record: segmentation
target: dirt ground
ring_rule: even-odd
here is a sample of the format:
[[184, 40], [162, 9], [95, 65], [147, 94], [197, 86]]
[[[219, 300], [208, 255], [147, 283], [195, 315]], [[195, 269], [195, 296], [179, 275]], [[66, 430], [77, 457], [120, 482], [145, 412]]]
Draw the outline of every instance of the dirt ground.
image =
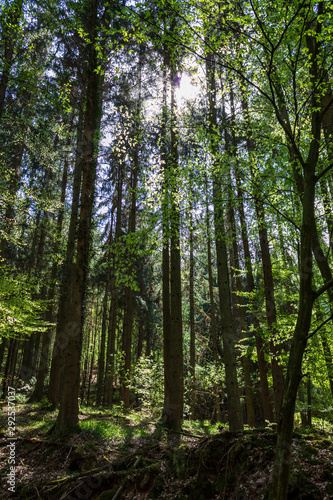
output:
[[[264, 429], [248, 430], [241, 434], [232, 434], [222, 428], [220, 433], [208, 436], [194, 435], [190, 433], [166, 435], [165, 431], [149, 421], [135, 422], [120, 416], [116, 423], [125, 433], [125, 438], [104, 439], [94, 432], [86, 430], [61, 440], [47, 433], [56, 414], [28, 405], [19, 405], [16, 417], [15, 441], [11, 440], [4, 422], [2, 421], [0, 442], [1, 472], [1, 487], [0, 498], [45, 499], [56, 500], [93, 499], [104, 500], [129, 499], [187, 499], [264, 500], [270, 478], [274, 455], [275, 435], [273, 431]], [[289, 488], [289, 499], [315, 499], [328, 500], [333, 498], [333, 448], [332, 435], [322, 431], [312, 430], [305, 433], [295, 433], [292, 451], [292, 471]], [[106, 416], [86, 413], [80, 415], [80, 421], [92, 419], [105, 422]], [[145, 435], [137, 437], [136, 432], [141, 427], [145, 427]], [[10, 464], [11, 458], [15, 463], [15, 473], [11, 473]], [[15, 491], [10, 491], [10, 477], [15, 485]]]

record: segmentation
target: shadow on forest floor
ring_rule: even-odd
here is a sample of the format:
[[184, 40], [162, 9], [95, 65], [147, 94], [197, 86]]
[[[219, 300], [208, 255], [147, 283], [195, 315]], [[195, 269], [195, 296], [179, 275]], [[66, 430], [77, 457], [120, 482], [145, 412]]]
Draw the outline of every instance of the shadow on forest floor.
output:
[[[194, 499], [257, 500], [264, 499], [271, 471], [275, 445], [275, 433], [268, 429], [255, 429], [236, 434], [230, 433], [222, 427], [214, 426], [213, 433], [207, 424], [196, 422], [183, 425], [188, 429], [172, 438], [148, 416], [137, 412], [126, 413], [116, 410], [103, 410], [83, 407], [80, 413], [81, 432], [62, 440], [47, 436], [57, 414], [38, 405], [17, 404], [14, 455], [8, 445], [12, 443], [8, 435], [6, 413], [2, 417], [0, 446], [2, 477], [2, 492], [0, 498], [44, 499], [57, 500], [71, 499], [110, 500], [114, 498], [125, 499]], [[292, 463], [289, 498], [328, 499], [333, 498], [333, 450], [332, 435], [322, 430], [295, 433], [293, 442]], [[9, 459], [15, 457], [15, 494], [11, 494], [6, 483], [10, 469]]]

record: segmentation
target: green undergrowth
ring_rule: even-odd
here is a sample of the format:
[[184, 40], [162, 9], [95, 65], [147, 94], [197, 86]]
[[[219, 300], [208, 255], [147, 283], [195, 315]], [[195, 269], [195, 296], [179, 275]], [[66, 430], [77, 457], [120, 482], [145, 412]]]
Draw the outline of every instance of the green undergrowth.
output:
[[[208, 421], [184, 421], [181, 433], [168, 433], [149, 412], [127, 411], [121, 407], [105, 408], [81, 406], [79, 417], [79, 432], [65, 439], [48, 434], [56, 419], [57, 411], [48, 409], [45, 401], [41, 404], [17, 405], [17, 437], [25, 438], [17, 443], [16, 453], [20, 460], [20, 482], [17, 487], [22, 499], [36, 498], [36, 487], [41, 498], [52, 500], [57, 499], [76, 488], [92, 488], [91, 484], [98, 484], [93, 491], [93, 499], [103, 500], [113, 496], [121, 485], [124, 497], [132, 498], [136, 491], [142, 499], [194, 499], [198, 500], [221, 498], [229, 499], [264, 500], [274, 458], [276, 437], [274, 426], [263, 429], [247, 429], [242, 433], [230, 433], [224, 425], [212, 424]], [[302, 498], [307, 495], [314, 499], [333, 498], [333, 446], [331, 433], [318, 426], [304, 429], [295, 427], [292, 451], [290, 490], [289, 498]], [[40, 481], [43, 473], [46, 481]], [[5, 431], [2, 435], [5, 443]], [[7, 451], [4, 443], [3, 452]]]

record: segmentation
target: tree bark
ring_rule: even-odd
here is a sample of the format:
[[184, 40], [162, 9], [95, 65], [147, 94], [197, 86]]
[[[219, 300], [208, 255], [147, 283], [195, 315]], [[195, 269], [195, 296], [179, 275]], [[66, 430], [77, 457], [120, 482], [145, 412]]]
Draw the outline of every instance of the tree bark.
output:
[[[207, 248], [207, 262], [208, 270], [209, 292], [210, 307], [211, 329], [212, 345], [213, 361], [217, 371], [219, 367], [218, 355], [217, 334], [216, 320], [215, 313], [215, 306], [213, 286], [212, 260], [211, 249], [211, 236], [210, 219], [209, 210], [208, 189], [208, 185], [207, 174], [205, 177], [206, 199], [206, 226]], [[221, 422], [220, 395], [220, 391], [217, 383], [214, 383], [213, 389], [215, 396], [216, 417], [217, 423]]]
[[212, 160], [213, 193], [214, 219], [216, 248], [218, 279], [219, 294], [221, 317], [221, 326], [225, 366], [226, 390], [228, 401], [228, 415], [229, 427], [231, 432], [236, 432], [243, 429], [243, 421], [240, 402], [237, 375], [236, 357], [230, 294], [229, 273], [225, 237], [225, 233], [223, 213], [221, 182], [221, 175], [218, 157], [216, 101], [215, 66], [213, 57], [210, 53], [206, 59], [206, 67], [209, 107], [209, 115], [208, 119], [209, 137]]
[[1, 14], [4, 16], [1, 20], [2, 28], [2, 42], [4, 46], [3, 68], [0, 83], [0, 121], [4, 111], [5, 101], [5, 97], [10, 73], [13, 62], [13, 58], [16, 41], [19, 28], [19, 23], [22, 11], [23, 0], [14, 0], [8, 8], [8, 11]]
[[[119, 301], [118, 296], [119, 291], [116, 285], [116, 278], [115, 273], [116, 259], [114, 255], [113, 264], [113, 275], [111, 281], [111, 297], [109, 315], [108, 336], [106, 358], [106, 367], [104, 387], [103, 398], [103, 403], [106, 405], [111, 405], [113, 397], [113, 389], [114, 375], [116, 334], [118, 311], [118, 305]], [[121, 233], [122, 211], [123, 174], [122, 170], [123, 168], [121, 162], [118, 166], [117, 187], [116, 218], [114, 241], [116, 245], [119, 240]]]
[[[292, 436], [294, 421], [294, 413], [298, 387], [302, 376], [302, 361], [308, 338], [311, 322], [313, 305], [315, 297], [312, 287], [313, 269], [313, 259], [312, 255], [313, 243], [312, 233], [315, 226], [315, 195], [316, 179], [315, 175], [319, 154], [321, 124], [320, 99], [317, 87], [320, 76], [317, 59], [320, 43], [321, 23], [316, 22], [316, 34], [306, 38], [311, 62], [309, 66], [309, 74], [312, 93], [311, 98], [311, 139], [306, 160], [305, 162], [298, 151], [299, 156], [302, 160], [302, 217], [300, 251], [300, 282], [299, 303], [297, 321], [292, 340], [283, 394], [281, 410], [278, 423], [276, 453], [273, 467], [272, 480], [269, 492], [269, 500], [287, 500], [290, 469], [290, 463]], [[288, 121], [281, 119], [281, 112], [278, 111], [280, 122], [285, 130], [288, 138]], [[318, 15], [322, 14], [323, 5], [319, 4]], [[282, 110], [286, 113], [286, 107]]]
[[107, 319], [108, 313], [108, 302], [109, 292], [111, 280], [111, 254], [110, 250], [111, 246], [113, 229], [113, 210], [111, 213], [111, 223], [110, 232], [108, 240], [107, 261], [107, 267], [105, 288], [102, 308], [103, 312], [101, 334], [100, 349], [98, 361], [97, 389], [96, 402], [97, 406], [101, 404], [102, 400], [103, 391], [104, 385], [105, 357], [106, 339]]
[[66, 318], [65, 329], [68, 335], [68, 344], [64, 357], [62, 381], [62, 389], [59, 412], [55, 427], [61, 434], [74, 430], [78, 423], [78, 395], [80, 383], [80, 365], [85, 305], [85, 298], [86, 284], [89, 260], [91, 221], [94, 202], [98, 144], [98, 140], [101, 112], [101, 76], [98, 72], [98, 58], [96, 44], [97, 30], [98, 2], [92, 2], [89, 14], [89, 32], [91, 41], [87, 46], [89, 66], [87, 73], [87, 80], [86, 103], [84, 117], [84, 129], [83, 138], [81, 203], [79, 219], [76, 260], [70, 305], [70, 314]]
[[74, 262], [78, 212], [79, 212], [79, 205], [81, 185], [82, 169], [82, 152], [83, 130], [83, 112], [80, 107], [77, 128], [76, 151], [74, 170], [73, 193], [70, 221], [67, 240], [66, 258], [63, 267], [63, 276], [60, 291], [60, 295], [57, 318], [55, 340], [53, 348], [48, 391], [47, 395], [50, 402], [54, 404], [58, 404], [60, 400], [60, 394], [61, 378], [64, 352], [67, 349], [68, 337], [66, 329], [65, 320], [69, 313], [68, 309], [71, 295], [71, 288], [73, 280]]
[[[48, 328], [42, 335], [42, 341], [39, 364], [37, 371], [36, 385], [33, 393], [29, 400], [30, 401], [40, 401], [44, 395], [44, 383], [48, 371], [50, 351], [52, 335], [52, 328]], [[56, 256], [58, 255], [61, 237], [64, 213], [64, 206], [66, 193], [68, 173], [68, 159], [66, 155], [61, 184], [60, 206], [58, 214], [54, 241], [53, 246], [53, 255]], [[58, 269], [57, 259], [55, 258], [52, 265], [50, 276], [50, 285], [48, 293], [48, 307], [45, 313], [45, 321], [49, 323], [53, 323], [55, 293], [56, 287], [56, 280]], [[69, 147], [69, 140], [67, 144]]]
[[195, 353], [195, 323], [194, 304], [195, 306], [194, 297], [194, 249], [193, 226], [193, 214], [192, 212], [193, 208], [191, 205], [190, 209], [189, 220], [190, 227], [189, 228], [190, 236], [189, 234], [190, 254], [190, 265], [189, 288], [190, 318], [190, 364], [191, 386], [192, 387], [191, 394], [191, 402], [190, 407], [191, 417], [193, 420], [195, 415], [196, 395], [195, 366], [196, 362]]
[[[165, 170], [164, 185], [166, 201], [163, 212], [164, 221], [163, 272], [163, 316], [164, 324], [163, 328], [164, 338], [164, 377], [165, 381], [163, 419], [165, 425], [168, 429], [180, 431], [183, 414], [183, 354], [182, 321], [181, 275], [180, 256], [180, 216], [177, 198], [178, 190], [178, 138], [176, 132], [175, 71], [175, 62], [169, 62], [171, 87], [170, 122], [170, 157], [167, 164], [166, 159], [166, 149], [161, 154]], [[164, 81], [164, 94], [163, 125], [166, 133], [166, 75]], [[170, 215], [170, 220], [168, 220], [168, 211]], [[170, 238], [170, 248], [168, 243]]]

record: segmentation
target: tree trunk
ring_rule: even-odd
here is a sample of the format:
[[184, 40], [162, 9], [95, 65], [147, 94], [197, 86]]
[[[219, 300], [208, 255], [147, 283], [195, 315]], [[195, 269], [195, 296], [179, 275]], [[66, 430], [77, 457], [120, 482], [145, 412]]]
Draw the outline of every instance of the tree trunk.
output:
[[91, 221], [94, 202], [98, 144], [98, 140], [101, 112], [101, 77], [97, 71], [98, 63], [97, 49], [95, 45], [97, 33], [96, 27], [98, 11], [96, 1], [91, 6], [89, 24], [91, 42], [87, 47], [89, 58], [89, 67], [87, 71], [87, 87], [84, 123], [82, 165], [82, 176], [81, 203], [79, 221], [75, 270], [72, 286], [72, 296], [70, 302], [70, 314], [66, 318], [65, 328], [68, 334], [68, 344], [64, 357], [62, 381], [62, 389], [59, 412], [55, 427], [61, 434], [75, 429], [78, 423], [78, 395], [80, 383], [80, 364], [84, 319], [86, 283], [89, 260]]
[[101, 333], [100, 350], [98, 361], [97, 389], [96, 402], [97, 406], [101, 405], [104, 386], [105, 366], [105, 358], [106, 336], [107, 323], [108, 309], [108, 301], [109, 291], [111, 279], [111, 254], [110, 250], [111, 246], [113, 229], [113, 210], [111, 213], [111, 223], [110, 232], [108, 240], [107, 263], [107, 268], [105, 288], [102, 308], [103, 312]]
[[[125, 303], [123, 329], [123, 339], [125, 356], [124, 365], [125, 382], [123, 386], [123, 400], [125, 409], [130, 407], [130, 387], [131, 369], [132, 339], [133, 317], [134, 299], [132, 286], [127, 286], [125, 290]], [[137, 189], [139, 162], [138, 148], [139, 138], [139, 124], [138, 122], [136, 133], [136, 144], [134, 156], [134, 163], [131, 174], [131, 204], [129, 218], [128, 234], [130, 235], [135, 233], [136, 225], [136, 209]], [[132, 276], [134, 269], [134, 258], [132, 245], [130, 241], [129, 258], [131, 263], [128, 270], [129, 275]], [[137, 115], [137, 121], [141, 118]], [[140, 106], [137, 112], [140, 113]]]
[[54, 404], [58, 404], [60, 400], [60, 394], [61, 378], [64, 352], [67, 349], [68, 337], [66, 329], [65, 320], [69, 313], [68, 309], [71, 295], [71, 286], [73, 281], [73, 277], [75, 250], [76, 236], [80, 194], [82, 171], [82, 152], [83, 130], [83, 114], [80, 107], [77, 129], [76, 152], [74, 170], [73, 195], [71, 209], [70, 223], [68, 231], [66, 255], [66, 259], [63, 266], [63, 276], [61, 285], [56, 327], [56, 334], [53, 348], [48, 391], [48, 400]]
[[314, 218], [314, 195], [315, 187], [313, 166], [310, 162], [306, 167], [304, 174], [303, 212], [301, 234], [301, 256], [300, 295], [297, 321], [291, 345], [281, 409], [279, 414], [276, 452], [272, 480], [269, 500], [286, 500], [287, 496], [290, 470], [290, 460], [292, 436], [294, 421], [294, 413], [298, 387], [302, 376], [302, 360], [307, 341], [307, 336], [310, 329], [313, 303], [312, 280], [312, 252], [311, 235]]
[[209, 105], [209, 115], [208, 120], [210, 148], [212, 159], [213, 193], [214, 218], [217, 264], [222, 336], [225, 366], [226, 390], [228, 401], [228, 415], [229, 427], [231, 432], [236, 432], [243, 429], [243, 422], [239, 394], [236, 359], [235, 344], [231, 306], [229, 275], [225, 237], [225, 233], [223, 213], [220, 166], [218, 159], [218, 146], [217, 125], [216, 102], [215, 66], [213, 57], [210, 53], [206, 59], [206, 69]]
[[[298, 387], [302, 376], [302, 361], [308, 338], [311, 321], [313, 304], [315, 297], [312, 287], [313, 267], [313, 260], [312, 256], [313, 242], [312, 234], [315, 227], [315, 192], [316, 180], [315, 173], [319, 155], [321, 119], [319, 93], [317, 88], [320, 77], [317, 59], [321, 27], [321, 23], [316, 22], [316, 34], [306, 38], [311, 62], [309, 66], [309, 73], [312, 90], [311, 99], [311, 140], [306, 161], [302, 160], [303, 177], [302, 181], [302, 217], [300, 251], [300, 285], [298, 315], [291, 346], [278, 425], [276, 452], [273, 468], [272, 481], [269, 493], [269, 500], [286, 500], [287, 498], [290, 470], [290, 463], [292, 436], [294, 421], [294, 413]], [[323, 4], [319, 4], [318, 15], [322, 15]], [[287, 125], [286, 120], [279, 120], [286, 131]]]
[[[115, 362], [114, 356], [115, 356], [116, 333], [118, 313], [118, 288], [116, 285], [116, 278], [115, 273], [116, 260], [114, 257], [114, 262], [113, 275], [111, 281], [111, 298], [109, 314], [108, 334], [106, 360], [106, 369], [104, 386], [103, 401], [104, 405], [111, 405], [113, 397], [114, 370]], [[121, 233], [122, 209], [123, 176], [122, 167], [121, 162], [118, 166], [117, 191], [116, 214], [115, 236], [114, 240], [116, 245], [119, 240]]]
[[2, 44], [4, 45], [3, 70], [0, 81], [0, 121], [4, 110], [6, 90], [7, 88], [9, 76], [13, 62], [13, 58], [17, 35], [19, 28], [19, 23], [22, 11], [23, 0], [14, 0], [8, 8], [7, 15], [3, 17], [2, 28]]
[[[260, 334], [260, 325], [258, 317], [253, 312], [252, 319], [254, 328], [260, 377], [261, 394], [263, 405], [265, 421], [271, 422], [274, 420], [273, 409], [269, 392], [267, 377], [268, 371], [268, 364], [265, 359], [265, 347]], [[240, 170], [237, 168], [236, 174], [237, 190], [240, 201], [239, 208], [239, 212], [242, 229], [242, 238], [244, 251], [246, 275], [249, 292], [253, 294], [255, 291], [251, 258], [246, 220], [245, 216], [243, 192], [241, 186]], [[249, 113], [246, 99], [243, 95], [242, 102], [242, 109], [245, 120], [247, 148], [251, 159], [251, 153], [255, 150], [252, 138], [252, 133], [249, 121]], [[276, 382], [276, 387], [278, 391], [281, 377]], [[277, 400], [275, 398], [275, 410]], [[266, 301], [266, 312], [268, 304]], [[266, 237], [266, 244], [269, 244]], [[268, 254], [270, 261], [269, 247]], [[263, 241], [263, 246], [266, 247]]]
[[190, 366], [191, 384], [192, 388], [191, 393], [191, 398], [190, 409], [191, 417], [193, 420], [195, 416], [196, 396], [195, 366], [196, 359], [195, 358], [195, 323], [194, 304], [195, 306], [194, 297], [194, 254], [193, 221], [193, 208], [191, 205], [189, 217], [190, 221], [189, 233], [190, 255], [189, 297], [190, 307]]
[[[50, 351], [52, 335], [52, 327], [46, 330], [42, 335], [42, 341], [39, 365], [37, 371], [36, 385], [33, 393], [29, 400], [30, 401], [40, 401], [44, 395], [44, 383], [48, 371]], [[66, 155], [61, 184], [60, 206], [58, 214], [54, 241], [53, 246], [53, 255], [57, 256], [59, 251], [62, 229], [64, 213], [64, 206], [66, 193], [68, 173], [68, 159]], [[57, 259], [55, 258], [52, 265], [50, 276], [50, 285], [47, 298], [48, 302], [48, 306], [45, 315], [45, 321], [49, 323], [53, 323], [55, 293], [56, 287], [56, 280], [58, 269]], [[69, 140], [67, 144], [69, 147]]]
[[[210, 220], [209, 211], [208, 188], [208, 183], [207, 176], [205, 176], [206, 200], [206, 226], [207, 248], [207, 262], [208, 270], [209, 292], [210, 305], [211, 331], [212, 343], [213, 361], [217, 371], [219, 367], [218, 355], [217, 334], [215, 311], [215, 307], [213, 287], [212, 259], [211, 250], [211, 235]], [[220, 391], [217, 383], [214, 383], [213, 389], [215, 396], [216, 417], [217, 423], [221, 422], [220, 395]], [[225, 419], [222, 420], [225, 422]]]
[[[180, 431], [183, 414], [183, 355], [182, 322], [181, 279], [180, 254], [180, 217], [177, 199], [178, 187], [177, 183], [178, 177], [178, 140], [175, 129], [176, 124], [175, 81], [174, 60], [170, 68], [171, 83], [170, 130], [170, 161], [166, 164], [166, 144], [162, 147], [161, 155], [164, 166], [164, 183], [165, 197], [163, 209], [163, 323], [164, 349], [164, 406], [162, 420], [168, 429]], [[164, 140], [166, 129], [166, 75], [164, 75], [163, 114], [161, 132], [162, 140]], [[167, 219], [170, 206], [170, 221]], [[170, 239], [170, 258], [169, 255], [169, 237]]]

